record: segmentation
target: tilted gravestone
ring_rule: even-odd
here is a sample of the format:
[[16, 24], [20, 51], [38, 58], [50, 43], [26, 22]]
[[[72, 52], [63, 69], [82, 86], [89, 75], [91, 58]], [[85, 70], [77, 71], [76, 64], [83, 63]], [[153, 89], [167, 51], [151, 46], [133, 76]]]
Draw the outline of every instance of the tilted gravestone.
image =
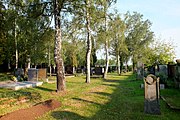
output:
[[151, 74], [147, 76], [144, 80], [145, 97], [144, 104], [144, 112], [148, 114], [161, 114], [160, 110], [159, 99], [159, 78], [158, 78], [155, 76]]
[[31, 69], [28, 69], [28, 81], [38, 81], [38, 69], [33, 68], [29, 68]]

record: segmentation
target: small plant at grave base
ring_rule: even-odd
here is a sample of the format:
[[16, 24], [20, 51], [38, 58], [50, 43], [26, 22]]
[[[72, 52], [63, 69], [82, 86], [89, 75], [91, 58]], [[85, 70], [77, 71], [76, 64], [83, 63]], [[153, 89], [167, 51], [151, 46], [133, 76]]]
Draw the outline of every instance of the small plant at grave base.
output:
[[17, 77], [13, 76], [11, 78], [12, 81], [17, 82], [18, 81]]

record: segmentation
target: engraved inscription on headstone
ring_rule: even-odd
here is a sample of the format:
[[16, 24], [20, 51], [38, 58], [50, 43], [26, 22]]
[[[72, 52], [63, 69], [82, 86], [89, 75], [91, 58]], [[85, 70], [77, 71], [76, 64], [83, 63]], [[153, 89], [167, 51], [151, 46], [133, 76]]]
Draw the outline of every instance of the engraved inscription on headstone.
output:
[[159, 97], [159, 78], [158, 78], [155, 76], [151, 74], [147, 76], [144, 81], [145, 87], [144, 86], [145, 91], [145, 95], [144, 108], [144, 112], [148, 114], [161, 114], [160, 112]]

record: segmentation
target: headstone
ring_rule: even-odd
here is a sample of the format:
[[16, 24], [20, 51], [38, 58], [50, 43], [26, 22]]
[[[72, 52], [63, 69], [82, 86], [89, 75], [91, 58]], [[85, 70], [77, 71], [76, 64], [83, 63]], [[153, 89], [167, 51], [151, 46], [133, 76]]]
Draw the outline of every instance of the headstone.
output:
[[95, 69], [96, 68], [92, 67], [90, 69], [90, 75], [94, 75], [95, 71]]
[[104, 68], [102, 67], [95, 67], [95, 74], [98, 75], [103, 75], [104, 73]]
[[143, 81], [144, 75], [144, 64], [143, 63], [139, 61], [137, 64], [137, 79], [142, 79]]
[[175, 86], [176, 88], [180, 88], [180, 59], [177, 59], [176, 61], [177, 63], [176, 68], [175, 81]]
[[24, 76], [24, 69], [20, 68], [17, 68], [15, 71], [14, 75], [17, 76]]
[[78, 73], [83, 73], [83, 69], [80, 67], [78, 67], [76, 71]]
[[148, 68], [149, 74], [151, 74], [155, 75], [155, 67], [153, 66], [151, 66]]
[[45, 68], [40, 68], [42, 69], [38, 69], [38, 79], [47, 81], [47, 69]]
[[159, 97], [159, 78], [158, 78], [155, 76], [151, 74], [147, 76], [144, 81], [145, 98], [144, 103], [144, 112], [148, 114], [161, 114], [160, 110]]
[[66, 66], [65, 68], [65, 72], [68, 74], [74, 74], [75, 72], [75, 67], [71, 66]]
[[38, 69], [33, 68], [29, 68], [31, 69], [28, 69], [28, 81], [38, 81]]
[[176, 65], [174, 64], [168, 64], [168, 77], [173, 78], [175, 77], [176, 67]]
[[167, 77], [168, 73], [167, 65], [159, 65], [159, 73], [165, 74]]

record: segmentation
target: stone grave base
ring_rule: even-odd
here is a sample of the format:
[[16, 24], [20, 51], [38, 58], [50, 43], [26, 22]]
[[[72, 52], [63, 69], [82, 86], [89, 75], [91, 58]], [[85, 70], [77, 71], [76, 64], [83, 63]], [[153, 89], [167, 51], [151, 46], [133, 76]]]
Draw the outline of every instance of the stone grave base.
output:
[[25, 88], [29, 88], [33, 87], [40, 86], [44, 83], [43, 82], [33, 81], [25, 81], [23, 82], [17, 82], [6, 84], [1, 85], [0, 88], [6, 88], [10, 89], [17, 90]]
[[151, 100], [145, 100], [144, 104], [145, 104], [144, 108], [144, 112], [148, 114], [153, 114], [160, 115], [161, 114], [160, 110], [160, 106], [158, 102], [156, 101], [158, 100], [154, 100], [150, 101]]

